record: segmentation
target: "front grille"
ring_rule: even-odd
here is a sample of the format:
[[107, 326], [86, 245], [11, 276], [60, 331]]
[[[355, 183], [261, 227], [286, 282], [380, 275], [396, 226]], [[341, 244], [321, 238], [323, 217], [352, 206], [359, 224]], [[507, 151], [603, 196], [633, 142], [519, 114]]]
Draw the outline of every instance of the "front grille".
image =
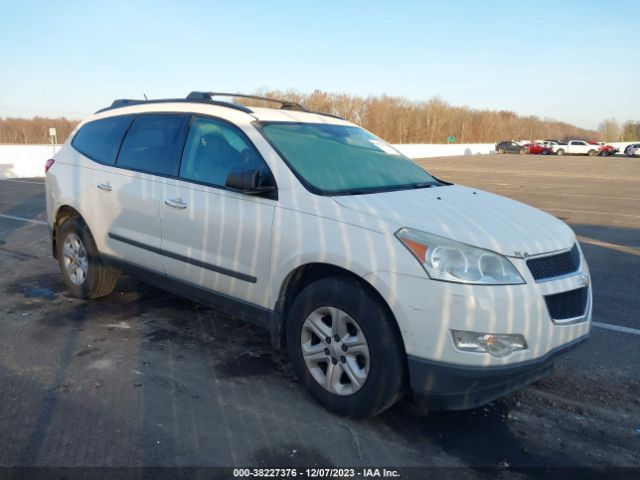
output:
[[580, 255], [577, 244], [574, 244], [573, 248], [569, 251], [559, 254], [533, 258], [527, 261], [527, 265], [536, 281], [562, 276], [575, 272], [580, 268]]
[[554, 320], [564, 320], [583, 316], [586, 310], [588, 298], [588, 287], [583, 287], [577, 289], [551, 295], [545, 296], [546, 303], [550, 317]]

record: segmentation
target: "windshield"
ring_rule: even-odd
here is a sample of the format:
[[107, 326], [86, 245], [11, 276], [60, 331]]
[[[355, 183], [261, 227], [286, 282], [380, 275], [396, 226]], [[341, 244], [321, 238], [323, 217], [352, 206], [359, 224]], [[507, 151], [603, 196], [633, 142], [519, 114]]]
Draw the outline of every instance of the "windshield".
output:
[[261, 124], [263, 133], [305, 185], [316, 193], [333, 195], [346, 194], [359, 194], [411, 188], [424, 188], [441, 184], [436, 179], [381, 139], [361, 128], [353, 126], [319, 124], [274, 122]]

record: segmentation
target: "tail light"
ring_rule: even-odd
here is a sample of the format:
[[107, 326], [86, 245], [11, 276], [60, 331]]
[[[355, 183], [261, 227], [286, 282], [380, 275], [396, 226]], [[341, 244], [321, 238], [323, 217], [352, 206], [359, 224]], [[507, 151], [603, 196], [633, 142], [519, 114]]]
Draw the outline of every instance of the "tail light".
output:
[[48, 159], [45, 164], [45, 175], [49, 170], [54, 164], [55, 162], [55, 159]]

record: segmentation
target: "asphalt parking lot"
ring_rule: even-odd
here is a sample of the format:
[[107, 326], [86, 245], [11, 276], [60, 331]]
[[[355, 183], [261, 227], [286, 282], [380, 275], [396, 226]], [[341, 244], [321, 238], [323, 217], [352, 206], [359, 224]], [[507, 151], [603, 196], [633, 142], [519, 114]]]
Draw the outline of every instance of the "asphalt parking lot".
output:
[[[640, 159], [554, 156], [486, 155], [423, 159], [420, 164], [442, 179], [498, 193], [539, 207], [568, 222], [578, 235], [591, 268], [594, 292], [594, 325], [589, 342], [560, 361], [553, 376], [490, 405], [470, 411], [418, 414], [406, 400], [375, 419], [355, 421], [333, 416], [314, 403], [293, 378], [285, 354], [272, 350], [267, 334], [256, 327], [218, 315], [215, 311], [124, 277], [114, 293], [100, 301], [85, 302], [68, 296], [52, 256], [44, 216], [44, 188], [40, 179], [0, 182], [0, 466], [170, 466], [256, 466], [260, 467], [315, 466], [462, 467], [455, 476], [469, 479], [482, 474], [482, 466], [510, 472], [522, 467], [640, 467], [640, 195]], [[537, 478], [536, 471], [517, 472], [523, 478]], [[630, 471], [612, 471], [616, 475], [628, 475]]]

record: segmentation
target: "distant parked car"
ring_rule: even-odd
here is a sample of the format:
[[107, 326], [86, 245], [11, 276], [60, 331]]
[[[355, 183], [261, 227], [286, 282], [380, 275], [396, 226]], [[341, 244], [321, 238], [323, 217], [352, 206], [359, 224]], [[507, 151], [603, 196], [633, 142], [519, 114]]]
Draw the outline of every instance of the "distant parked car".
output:
[[563, 155], [567, 154], [578, 155], [585, 155], [594, 156], [598, 153], [599, 147], [596, 145], [590, 145], [587, 141], [581, 140], [569, 140], [566, 145], [558, 145], [553, 147], [554, 151], [557, 155]]
[[632, 156], [640, 155], [640, 143], [635, 143], [634, 144], [630, 144], [624, 148], [624, 153], [627, 156]]
[[598, 156], [605, 156], [603, 157], [614, 155], [619, 152], [619, 149], [610, 145], [601, 145], [597, 153]]
[[538, 144], [524, 144], [525, 153], [532, 154], [539, 154], [546, 155], [553, 154], [553, 149], [549, 146]]
[[514, 153], [525, 154], [526, 152], [525, 148], [521, 145], [513, 141], [502, 141], [497, 143], [495, 147], [495, 151], [500, 154], [509, 153]]
[[550, 148], [555, 152], [555, 148], [559, 145], [565, 145], [567, 144], [558, 140], [544, 140], [540, 142], [536, 142], [539, 144]]
[[609, 156], [619, 152], [619, 149], [616, 148], [603, 142], [587, 141], [588, 144], [597, 147], [597, 156]]

